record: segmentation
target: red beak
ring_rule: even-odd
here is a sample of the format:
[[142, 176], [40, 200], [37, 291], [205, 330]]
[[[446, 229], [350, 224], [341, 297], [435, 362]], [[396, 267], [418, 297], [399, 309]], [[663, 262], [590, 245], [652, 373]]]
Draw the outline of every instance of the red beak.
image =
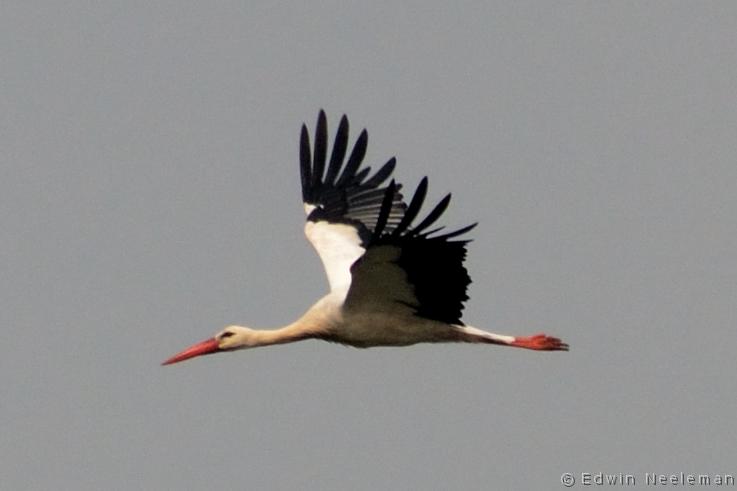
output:
[[194, 345], [175, 355], [163, 362], [162, 365], [167, 365], [183, 361], [195, 357], [220, 351], [217, 339], [211, 338]]

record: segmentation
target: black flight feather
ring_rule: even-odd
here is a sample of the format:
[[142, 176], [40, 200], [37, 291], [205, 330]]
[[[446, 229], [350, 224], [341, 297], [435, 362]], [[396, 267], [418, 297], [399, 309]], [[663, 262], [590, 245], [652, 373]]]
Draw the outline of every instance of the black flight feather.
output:
[[395, 167], [396, 163], [396, 159], [393, 157], [388, 161], [368, 180], [363, 184], [370, 187], [375, 187], [381, 185], [392, 173]]
[[345, 157], [348, 140], [349, 125], [347, 117], [344, 115], [341, 119], [335, 138], [327, 173], [323, 182], [327, 185], [332, 185], [337, 177]]
[[335, 185], [339, 187], [349, 184], [353, 182], [355, 174], [365, 155], [367, 146], [368, 135], [365, 129], [364, 129], [359, 136], [350, 155], [341, 175]]
[[312, 185], [316, 186], [322, 183], [322, 181], [325, 165], [327, 149], [327, 123], [324, 111], [320, 111], [317, 122], [315, 136], [315, 141], [314, 156], [312, 172]]
[[395, 183], [392, 179], [384, 195], [376, 225], [373, 233], [380, 237], [387, 223], [392, 207], [395, 190]]
[[303, 201], [307, 203], [312, 202], [312, 192], [314, 188], [311, 176], [311, 153], [309, 135], [306, 125], [302, 125], [300, 140], [300, 162], [301, 180], [303, 195]]
[[428, 185], [428, 181], [427, 177], [423, 177], [415, 192], [402, 220], [392, 234], [397, 237], [407, 229], [407, 228], [416, 217], [421, 207], [427, 192]]
[[451, 195], [449, 194], [443, 198], [420, 224], [413, 228], [412, 235], [416, 235], [423, 231], [426, 228], [431, 225], [440, 217], [447, 207], [450, 201]]

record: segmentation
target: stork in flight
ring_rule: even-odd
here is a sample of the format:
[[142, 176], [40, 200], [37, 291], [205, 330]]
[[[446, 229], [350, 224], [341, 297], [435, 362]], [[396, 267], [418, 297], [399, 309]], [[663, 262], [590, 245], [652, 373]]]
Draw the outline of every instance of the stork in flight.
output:
[[347, 159], [349, 123], [345, 116], [340, 120], [328, 162], [328, 133], [325, 112], [319, 111], [313, 149], [305, 124], [301, 129], [300, 160], [302, 192], [307, 219], [304, 233], [319, 255], [327, 274], [330, 292], [316, 303], [300, 318], [285, 327], [271, 330], [260, 330], [234, 325], [225, 328], [213, 337], [192, 346], [162, 363], [167, 365], [205, 354], [292, 342], [312, 338], [363, 348], [377, 346], [404, 346], [424, 342], [451, 342], [482, 343], [546, 351], [568, 351], [568, 345], [557, 338], [545, 335], [519, 336], [496, 334], [462, 324], [461, 315], [470, 278], [463, 264], [469, 239], [453, 240], [474, 228], [476, 223], [451, 232], [441, 232], [443, 227], [430, 229], [449, 204], [449, 193], [418, 224], [414, 225], [427, 192], [427, 177], [423, 178], [407, 205], [400, 191], [402, 187], [393, 180], [384, 185], [394, 170], [396, 161], [393, 157], [369, 178], [370, 168], [361, 166], [366, 152], [368, 136], [366, 130], [361, 131]]

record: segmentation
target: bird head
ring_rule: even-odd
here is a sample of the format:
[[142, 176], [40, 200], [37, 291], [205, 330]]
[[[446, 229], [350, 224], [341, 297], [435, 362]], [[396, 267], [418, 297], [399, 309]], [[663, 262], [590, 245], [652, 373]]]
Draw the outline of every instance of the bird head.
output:
[[220, 352], [247, 348], [255, 345], [256, 339], [256, 331], [247, 327], [232, 325], [223, 329], [214, 336], [192, 346], [171, 357], [162, 363], [162, 365], [167, 365], [180, 362], [195, 357]]

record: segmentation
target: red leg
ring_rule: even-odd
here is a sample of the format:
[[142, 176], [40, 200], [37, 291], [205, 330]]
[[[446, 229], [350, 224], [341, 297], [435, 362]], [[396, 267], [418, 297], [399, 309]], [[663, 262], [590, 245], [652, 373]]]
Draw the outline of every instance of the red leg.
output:
[[551, 337], [544, 334], [538, 334], [531, 336], [519, 337], [515, 337], [515, 340], [508, 345], [518, 347], [534, 350], [553, 351], [568, 351], [569, 347], [567, 343], [562, 342], [559, 338]]

